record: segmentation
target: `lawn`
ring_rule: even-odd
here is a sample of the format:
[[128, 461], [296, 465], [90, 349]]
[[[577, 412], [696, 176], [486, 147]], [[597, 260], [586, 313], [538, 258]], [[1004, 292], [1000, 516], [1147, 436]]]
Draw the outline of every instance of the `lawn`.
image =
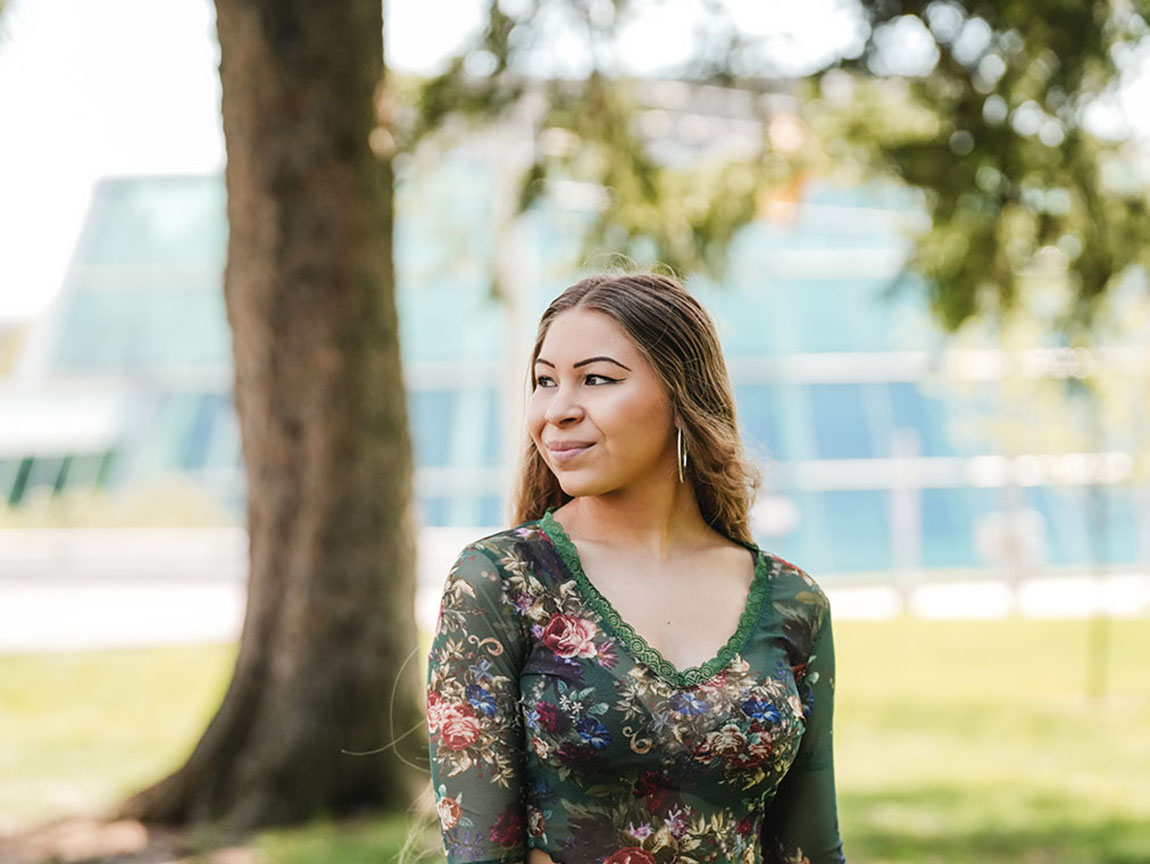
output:
[[[835, 621], [837, 652], [836, 761], [841, 829], [851, 864], [897, 863], [1133, 864], [1150, 858], [1150, 620], [1111, 621], [1104, 697], [1088, 696], [1090, 622], [1009, 620], [970, 622], [901, 620], [888, 622]], [[234, 661], [234, 645], [106, 651], [84, 655], [0, 656], [0, 833], [69, 811], [108, 803], [173, 767], [188, 753], [222, 694]], [[265, 860], [286, 864], [390, 862], [405, 832], [401, 817], [352, 825], [323, 822], [298, 831], [270, 833], [254, 841]]]
[[1020, 862], [1038, 864], [1150, 862], [1150, 620], [1111, 622], [1105, 697], [1088, 696], [1089, 621], [890, 622], [886, 623], [836, 622], [837, 671], [836, 764], [842, 833], [852, 862]]

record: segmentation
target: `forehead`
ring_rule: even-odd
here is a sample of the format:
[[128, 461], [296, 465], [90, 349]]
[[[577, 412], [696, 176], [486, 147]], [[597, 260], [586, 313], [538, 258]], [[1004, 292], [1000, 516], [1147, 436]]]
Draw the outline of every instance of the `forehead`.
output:
[[594, 354], [609, 354], [624, 363], [629, 359], [635, 362], [639, 357], [639, 351], [623, 327], [607, 314], [593, 310], [575, 308], [559, 313], [550, 323], [538, 355], [554, 363], [578, 361]]

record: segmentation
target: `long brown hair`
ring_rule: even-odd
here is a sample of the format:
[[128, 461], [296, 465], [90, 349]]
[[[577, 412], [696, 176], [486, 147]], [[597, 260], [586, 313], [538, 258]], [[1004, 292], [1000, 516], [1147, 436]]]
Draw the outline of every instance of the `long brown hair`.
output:
[[[737, 541], [752, 542], [748, 513], [761, 480], [761, 470], [746, 457], [737, 425], [735, 402], [715, 326], [701, 304], [678, 282], [661, 274], [596, 275], [578, 281], [553, 300], [541, 317], [528, 372], [533, 392], [536, 386], [532, 372], [552, 320], [561, 313], [577, 307], [606, 313], [624, 328], [669, 391], [672, 407], [680, 419], [689, 460], [684, 477], [689, 477], [703, 519], [715, 530]], [[513, 516], [513, 525], [540, 518], [548, 508], [558, 507], [570, 500], [528, 434], [521, 454]]]

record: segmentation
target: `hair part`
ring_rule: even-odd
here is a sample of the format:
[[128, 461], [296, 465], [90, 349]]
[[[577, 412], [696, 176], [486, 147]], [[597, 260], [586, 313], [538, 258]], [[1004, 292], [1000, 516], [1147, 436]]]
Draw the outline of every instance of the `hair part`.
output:
[[[735, 540], [752, 542], [748, 512], [763, 478], [760, 470], [745, 454], [737, 423], [735, 401], [714, 322], [696, 298], [672, 277], [651, 273], [590, 276], [571, 285], [550, 304], [541, 317], [528, 371], [532, 392], [536, 388], [533, 370], [551, 323], [559, 314], [572, 309], [588, 309], [606, 314], [622, 326], [667, 388], [675, 416], [679, 419], [688, 455], [685, 481], [690, 483], [703, 518], [713, 529]], [[514, 525], [539, 518], [550, 508], [561, 506], [573, 498], [565, 493], [528, 432], [521, 454], [513, 514]]]

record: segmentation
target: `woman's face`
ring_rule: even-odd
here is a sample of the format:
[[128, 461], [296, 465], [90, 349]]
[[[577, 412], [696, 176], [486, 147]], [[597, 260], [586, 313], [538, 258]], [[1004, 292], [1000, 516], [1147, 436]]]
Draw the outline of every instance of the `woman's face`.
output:
[[528, 409], [528, 428], [536, 446], [568, 496], [600, 495], [665, 475], [676, 478], [674, 416], [665, 386], [622, 327], [602, 312], [575, 308], [559, 314], [551, 322], [534, 366], [535, 385]]

